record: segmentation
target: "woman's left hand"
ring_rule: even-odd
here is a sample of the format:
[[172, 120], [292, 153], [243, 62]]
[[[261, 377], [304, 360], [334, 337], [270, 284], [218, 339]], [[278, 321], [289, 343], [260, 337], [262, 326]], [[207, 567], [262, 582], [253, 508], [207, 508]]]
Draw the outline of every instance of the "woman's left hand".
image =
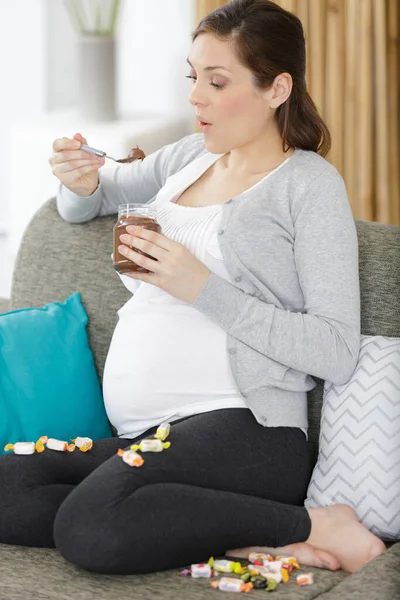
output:
[[[193, 303], [210, 275], [210, 270], [181, 244], [168, 238], [162, 234], [137, 226], [126, 226], [127, 233], [120, 236], [120, 240], [123, 244], [118, 247], [119, 252], [128, 259], [151, 272], [147, 273], [137, 272], [125, 273], [129, 277], [143, 281], [159, 287], [173, 296], [188, 303]], [[155, 258], [149, 258], [133, 250], [129, 246], [136, 248]]]

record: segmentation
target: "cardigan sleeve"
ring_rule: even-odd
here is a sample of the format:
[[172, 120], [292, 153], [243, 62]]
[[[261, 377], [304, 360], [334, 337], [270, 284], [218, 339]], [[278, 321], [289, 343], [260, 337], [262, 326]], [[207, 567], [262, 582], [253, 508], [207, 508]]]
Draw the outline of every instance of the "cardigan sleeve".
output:
[[304, 297], [304, 312], [294, 312], [277, 307], [247, 293], [212, 272], [191, 306], [212, 318], [229, 334], [264, 355], [288, 367], [337, 384], [344, 384], [349, 380], [357, 364], [360, 346], [360, 300], [357, 234], [343, 179], [337, 171], [324, 171], [308, 187], [298, 203], [293, 205], [292, 214], [294, 229], [294, 257], [299, 281]]
[[108, 215], [117, 213], [119, 204], [136, 203], [149, 203], [163, 186], [168, 178], [199, 156], [204, 150], [204, 136], [200, 134], [192, 134], [176, 142], [163, 147], [142, 160], [138, 160], [128, 164], [122, 164], [114, 168], [104, 168], [99, 171], [99, 185], [92, 195], [87, 197], [80, 197], [60, 183], [56, 199], [58, 211], [61, 217], [67, 221], [75, 223], [86, 222], [98, 216]]

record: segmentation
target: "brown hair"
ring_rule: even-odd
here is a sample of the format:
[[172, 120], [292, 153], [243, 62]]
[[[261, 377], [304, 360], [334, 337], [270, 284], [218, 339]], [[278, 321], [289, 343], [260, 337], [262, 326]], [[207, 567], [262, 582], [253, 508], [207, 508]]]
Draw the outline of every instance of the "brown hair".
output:
[[302, 24], [298, 17], [269, 0], [232, 0], [226, 4], [216, 9], [204, 18], [192, 34], [192, 42], [202, 33], [209, 33], [224, 41], [232, 41], [239, 61], [253, 73], [255, 87], [265, 90], [269, 88], [278, 74], [286, 72], [291, 75], [293, 83], [290, 95], [286, 101], [277, 108], [275, 116], [282, 139], [284, 152], [295, 147], [316, 152], [323, 156], [329, 152], [331, 145], [331, 135], [307, 90], [305, 77], [306, 65], [305, 39]]

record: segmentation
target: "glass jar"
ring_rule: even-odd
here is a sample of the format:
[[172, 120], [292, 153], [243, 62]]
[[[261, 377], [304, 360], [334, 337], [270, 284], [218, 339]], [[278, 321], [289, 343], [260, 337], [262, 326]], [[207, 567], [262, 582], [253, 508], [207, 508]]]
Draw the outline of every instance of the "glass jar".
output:
[[[125, 228], [129, 225], [133, 225], [161, 233], [161, 226], [157, 223], [156, 218], [157, 210], [154, 206], [146, 204], [124, 204], [119, 206], [118, 211], [118, 219], [113, 229], [113, 237], [114, 241], [113, 248], [113, 261], [114, 267], [120, 274], [137, 271], [147, 273], [151, 271], [133, 262], [118, 252], [118, 246], [122, 244], [119, 236], [127, 232]], [[132, 248], [138, 253], [155, 260], [155, 258], [150, 256], [137, 248]]]

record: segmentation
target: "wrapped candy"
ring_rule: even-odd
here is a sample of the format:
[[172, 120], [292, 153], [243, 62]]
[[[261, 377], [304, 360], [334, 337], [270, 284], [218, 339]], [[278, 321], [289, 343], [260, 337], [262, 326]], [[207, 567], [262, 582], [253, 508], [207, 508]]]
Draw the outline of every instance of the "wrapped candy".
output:
[[275, 560], [280, 560], [282, 563], [282, 567], [287, 569], [290, 564], [291, 568], [289, 569], [289, 573], [292, 569], [293, 568], [300, 569], [300, 566], [296, 558], [292, 556], [277, 556]]
[[157, 430], [154, 436], [154, 438], [158, 439], [162, 441], [165, 441], [169, 435], [170, 431], [170, 424], [166, 422], [160, 425]]
[[5, 447], [5, 451], [12, 450], [17, 454], [33, 454], [36, 452], [40, 453], [44, 451], [46, 446], [49, 450], [62, 451], [67, 451], [72, 452], [77, 446], [83, 453], [91, 449], [93, 445], [91, 438], [85, 437], [87, 438], [78, 437], [74, 440], [71, 441], [76, 442], [69, 445], [67, 441], [54, 439], [47, 436], [41, 436], [36, 443], [32, 442], [18, 442], [15, 444], [7, 444]]
[[260, 575], [253, 575], [255, 576], [251, 576], [250, 581], [255, 589], [264, 589], [267, 587], [267, 583], [268, 583], [266, 578]]
[[275, 590], [278, 584], [277, 583], [274, 579], [267, 579], [266, 591], [271, 591]]
[[269, 572], [264, 576], [269, 580], [273, 580], [278, 584], [282, 582], [283, 577], [281, 572]]
[[136, 452], [132, 450], [125, 450], [119, 449], [117, 453], [118, 455], [122, 457], [123, 461], [130, 466], [135, 467], [139, 467], [143, 465], [144, 461], [142, 457]]
[[53, 438], [48, 438], [46, 445], [47, 449], [58, 451], [70, 451], [70, 452], [74, 450], [74, 446], [73, 444], [69, 445], [67, 441], [58, 440]]
[[211, 566], [207, 563], [201, 563], [197, 564], [192, 564], [190, 570], [192, 578], [209, 578], [214, 576], [213, 570], [212, 570]]
[[78, 437], [72, 440], [72, 443], [73, 441], [75, 447], [76, 447], [82, 452], [86, 452], [92, 449], [93, 445], [93, 441], [91, 438], [87, 437]]
[[5, 452], [12, 450], [16, 454], [23, 455], [27, 455], [34, 454], [35, 452], [35, 443], [33, 442], [17, 442], [14, 444], [7, 444], [4, 448]]
[[271, 572], [280, 572], [283, 563], [279, 560], [274, 560], [276, 561], [270, 561], [266, 562], [264, 566]]
[[309, 572], [297, 575], [296, 580], [297, 584], [301, 586], [309, 585], [314, 583], [313, 573]]
[[47, 444], [48, 440], [48, 436], [41, 436], [37, 441], [35, 445], [35, 448], [36, 452], [40, 453], [44, 451], [45, 449], [45, 445]]
[[172, 443], [168, 442], [163, 442], [159, 439], [144, 439], [138, 444], [134, 444], [129, 447], [133, 451], [139, 450], [143, 452], [160, 452], [170, 447]]
[[262, 565], [266, 562], [272, 561], [274, 560], [273, 556], [269, 554], [252, 552], [248, 554], [248, 561], [252, 563], [256, 563]]
[[282, 577], [282, 581], [283, 583], [287, 583], [289, 580], [289, 571], [287, 569], [283, 568], [280, 571]]
[[241, 563], [223, 559], [215, 560], [211, 557], [208, 563], [212, 566], [215, 571], [229, 573], [233, 572], [238, 574], [242, 573], [243, 569]]
[[210, 585], [214, 588], [220, 589], [221, 591], [236, 592], [249, 592], [253, 588], [253, 584], [249, 582], [250, 583], [245, 583], [239, 579], [223, 577], [219, 580], [210, 582]]

